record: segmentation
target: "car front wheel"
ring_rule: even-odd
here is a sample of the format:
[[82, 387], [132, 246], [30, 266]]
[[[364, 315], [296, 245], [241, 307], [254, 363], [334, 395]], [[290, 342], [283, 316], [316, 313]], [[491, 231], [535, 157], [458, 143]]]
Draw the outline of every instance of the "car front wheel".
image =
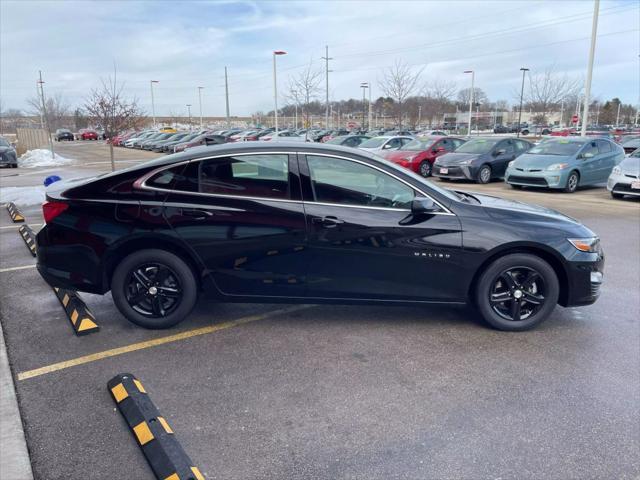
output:
[[420, 163], [419, 168], [419, 172], [421, 176], [426, 177], [427, 177], [431, 176], [432, 172], [432, 168], [431, 164], [427, 161], [425, 160]]
[[181, 258], [167, 251], [155, 249], [136, 251], [126, 257], [115, 269], [111, 284], [112, 296], [118, 309], [131, 322], [144, 328], [159, 329], [172, 327], [184, 319], [192, 311], [197, 299], [197, 283], [193, 271]]
[[569, 193], [574, 193], [577, 189], [579, 182], [579, 176], [577, 172], [576, 171], [572, 171], [569, 175], [564, 189], [563, 190], [564, 192]]
[[483, 165], [478, 172], [476, 177], [477, 183], [484, 184], [488, 184], [491, 179], [491, 167], [487, 165]]
[[559, 283], [554, 270], [549, 264], [539, 257], [529, 254], [509, 254], [494, 261], [479, 277], [475, 294], [476, 305], [485, 320], [494, 328], [506, 331], [522, 331], [530, 329], [547, 319], [557, 303], [559, 295]]

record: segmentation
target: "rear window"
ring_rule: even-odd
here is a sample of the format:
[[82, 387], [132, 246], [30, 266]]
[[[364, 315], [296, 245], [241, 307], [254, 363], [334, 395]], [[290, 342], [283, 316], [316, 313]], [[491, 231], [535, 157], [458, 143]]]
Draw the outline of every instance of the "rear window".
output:
[[467, 142], [457, 149], [456, 152], [463, 153], [478, 154], [482, 154], [490, 152], [494, 146], [501, 140], [499, 139], [475, 139]]

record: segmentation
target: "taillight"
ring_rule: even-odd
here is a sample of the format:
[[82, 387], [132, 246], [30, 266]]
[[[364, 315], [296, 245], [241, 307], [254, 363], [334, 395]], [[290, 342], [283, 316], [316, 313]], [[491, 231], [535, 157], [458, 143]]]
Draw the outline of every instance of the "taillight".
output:
[[62, 202], [48, 201], [42, 204], [43, 211], [43, 215], [45, 223], [49, 223], [66, 210], [70, 206], [67, 204]]

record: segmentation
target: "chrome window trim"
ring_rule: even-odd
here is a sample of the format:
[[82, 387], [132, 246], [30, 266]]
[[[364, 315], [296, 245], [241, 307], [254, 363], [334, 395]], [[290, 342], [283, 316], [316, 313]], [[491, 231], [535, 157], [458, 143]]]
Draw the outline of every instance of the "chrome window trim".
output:
[[409, 209], [386, 207], [365, 206], [306, 201], [287, 199], [278, 199], [266, 197], [261, 197], [193, 192], [153, 187], [146, 184], [148, 179], [165, 170], [178, 166], [187, 164], [193, 161], [199, 162], [212, 159], [233, 156], [276, 154], [295, 155], [304, 154], [305, 156], [309, 154], [337, 158], [361, 164], [375, 169], [396, 179], [430, 199], [440, 207], [444, 211], [440, 212], [432, 212], [431, 215], [443, 215], [456, 216], [439, 202], [423, 191], [391, 173], [362, 161], [338, 155], [325, 154], [321, 153], [313, 153], [305, 151], [288, 152], [278, 151], [260, 151], [258, 152], [243, 152], [235, 154], [222, 154], [200, 158], [195, 158], [163, 166], [153, 170], [141, 177], [138, 181], [141, 189], [170, 193], [176, 193], [184, 195], [190, 195], [211, 197], [286, 203], [322, 205], [327, 206], [392, 211], [410, 212]]

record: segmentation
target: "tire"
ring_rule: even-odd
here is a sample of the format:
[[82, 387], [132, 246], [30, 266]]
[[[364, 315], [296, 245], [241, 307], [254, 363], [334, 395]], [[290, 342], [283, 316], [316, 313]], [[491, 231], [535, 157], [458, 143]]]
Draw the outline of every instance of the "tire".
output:
[[[179, 323], [192, 311], [197, 299], [197, 281], [191, 268], [179, 257], [165, 250], [149, 249], [135, 252], [124, 258], [117, 266], [112, 277], [111, 286], [113, 300], [120, 312], [131, 322], [142, 327], [152, 329], [163, 329], [171, 327]], [[162, 277], [159, 281], [156, 276]]]
[[526, 130], [524, 130], [520, 133], [523, 133], [521, 134], [525, 136], [529, 134], [529, 131], [525, 129]]
[[476, 176], [476, 182], [480, 184], [486, 184], [490, 182], [491, 178], [491, 168], [490, 166], [485, 164], [481, 166]]
[[478, 309], [487, 323], [496, 329], [504, 331], [523, 331], [531, 329], [547, 319], [557, 304], [559, 293], [559, 282], [554, 270], [546, 261], [532, 254], [510, 254], [499, 258], [489, 265], [480, 276], [475, 291], [475, 302]]
[[419, 168], [419, 174], [423, 177], [430, 177], [432, 173], [432, 168], [431, 164], [427, 161], [425, 160], [420, 163]]
[[518, 190], [521, 190], [522, 189], [522, 185], [508, 184], [512, 187], [511, 188]]
[[574, 193], [577, 189], [579, 182], [579, 175], [577, 171], [572, 171], [569, 175], [567, 179], [567, 182], [563, 190], [566, 193]]
[[624, 195], [619, 193], [614, 193], [612, 190], [611, 194], [612, 198], [617, 199], [621, 199], [625, 196]]
[[18, 168], [18, 164], [16, 163], [12, 164], [11, 163], [11, 168]]

